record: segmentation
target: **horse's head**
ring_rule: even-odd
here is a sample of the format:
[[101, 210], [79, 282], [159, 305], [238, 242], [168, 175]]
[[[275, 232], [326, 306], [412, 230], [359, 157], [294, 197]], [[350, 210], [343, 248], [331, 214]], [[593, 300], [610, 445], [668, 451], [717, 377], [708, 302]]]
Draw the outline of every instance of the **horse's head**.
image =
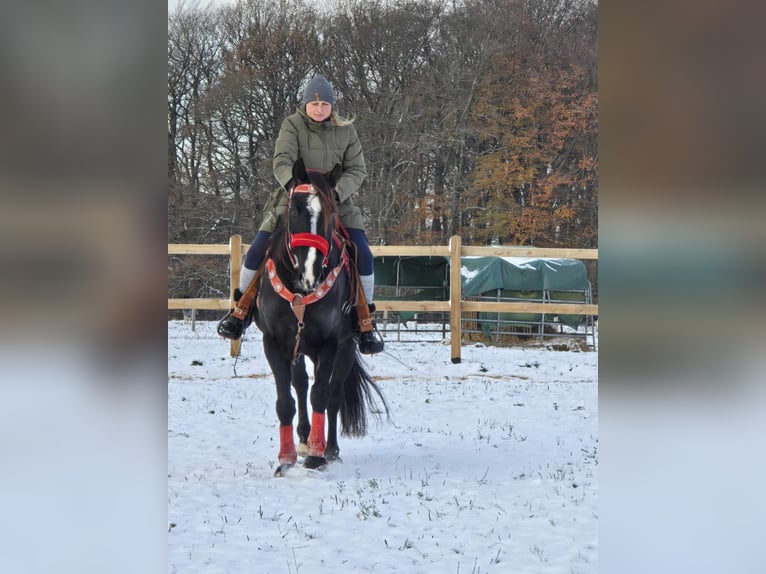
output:
[[299, 159], [293, 167], [293, 185], [289, 191], [289, 201], [287, 215], [287, 251], [294, 267], [299, 274], [295, 288], [306, 293], [312, 291], [323, 278], [323, 272], [330, 262], [330, 255], [336, 221], [335, 186], [340, 176], [341, 168], [338, 164], [329, 172], [325, 173], [306, 169], [302, 159]]

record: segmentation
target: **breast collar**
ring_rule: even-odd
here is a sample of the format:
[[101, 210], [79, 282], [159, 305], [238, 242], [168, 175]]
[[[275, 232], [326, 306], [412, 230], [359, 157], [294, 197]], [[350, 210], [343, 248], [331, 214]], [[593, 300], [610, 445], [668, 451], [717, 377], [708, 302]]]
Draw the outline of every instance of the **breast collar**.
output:
[[269, 257], [266, 262], [266, 268], [269, 280], [275, 292], [288, 302], [294, 307], [297, 305], [309, 305], [324, 298], [330, 291], [334, 285], [344, 266], [348, 267], [348, 255], [345, 241], [343, 245], [339, 264], [328, 273], [326, 278], [310, 293], [306, 295], [296, 294], [292, 293], [284, 284], [277, 273], [275, 261]]

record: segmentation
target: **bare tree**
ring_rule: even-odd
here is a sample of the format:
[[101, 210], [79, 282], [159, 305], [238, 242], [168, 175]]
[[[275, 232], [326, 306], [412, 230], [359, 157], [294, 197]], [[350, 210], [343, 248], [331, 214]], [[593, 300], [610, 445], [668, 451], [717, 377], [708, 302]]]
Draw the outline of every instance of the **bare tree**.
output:
[[[224, 242], [232, 232], [251, 238], [266, 198], [276, 185], [270, 163], [281, 120], [294, 111], [302, 85], [315, 72], [325, 73], [337, 89], [341, 114], [354, 116], [367, 161], [368, 177], [358, 197], [373, 243], [444, 243], [451, 234], [460, 233], [466, 242], [480, 243], [495, 240], [569, 246], [594, 246], [597, 232], [597, 4], [590, 0], [340, 0], [304, 1], [243, 0], [223, 8], [181, 7], [168, 20], [168, 133], [169, 239], [182, 242]], [[192, 294], [212, 293], [219, 270], [212, 263], [187, 264], [187, 282], [173, 287]]]
[[406, 2], [389, 3], [381, 1], [342, 0], [335, 5], [335, 11], [324, 20], [322, 31], [325, 45], [323, 66], [343, 95], [343, 105], [358, 118], [360, 135], [368, 165], [368, 178], [360, 193], [360, 201], [370, 222], [368, 232], [374, 241], [389, 242], [399, 231], [399, 225], [412, 207], [411, 197], [418, 193], [418, 174], [420, 166], [417, 147], [418, 129], [416, 86], [420, 77], [426, 72], [438, 23], [443, 7], [437, 2]]
[[218, 79], [221, 69], [220, 52], [222, 45], [218, 13], [211, 9], [191, 9], [177, 11], [169, 16], [168, 35], [168, 169], [171, 215], [181, 219], [171, 223], [170, 232], [178, 232], [178, 240], [189, 241], [190, 223], [184, 220], [188, 210], [195, 207], [204, 191], [201, 180], [204, 170], [215, 169], [205, 143], [210, 135], [209, 122], [199, 104], [205, 94]]

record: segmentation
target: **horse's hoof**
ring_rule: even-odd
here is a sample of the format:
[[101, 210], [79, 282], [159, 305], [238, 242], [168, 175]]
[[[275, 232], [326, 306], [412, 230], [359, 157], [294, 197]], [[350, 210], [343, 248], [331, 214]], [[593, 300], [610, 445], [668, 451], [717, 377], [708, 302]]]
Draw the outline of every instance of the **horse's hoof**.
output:
[[294, 466], [292, 463], [283, 463], [278, 466], [276, 470], [275, 469], [274, 477], [284, 477], [288, 470]]
[[331, 451], [325, 451], [325, 456], [328, 462], [342, 462], [342, 460], [339, 455], [339, 451], [329, 452]]
[[308, 469], [316, 470], [325, 468], [327, 465], [327, 461], [325, 457], [311, 456], [307, 456], [304, 462], [304, 467]]
[[304, 457], [308, 455], [308, 447], [306, 443], [300, 442], [298, 445], [297, 450], [297, 454], [302, 457]]

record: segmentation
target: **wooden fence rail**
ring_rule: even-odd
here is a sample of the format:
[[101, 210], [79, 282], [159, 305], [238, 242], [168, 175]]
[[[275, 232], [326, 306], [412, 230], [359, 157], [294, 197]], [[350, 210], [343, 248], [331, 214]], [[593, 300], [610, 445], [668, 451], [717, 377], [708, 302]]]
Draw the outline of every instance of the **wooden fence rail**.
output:
[[[569, 249], [510, 246], [505, 247], [493, 246], [484, 247], [462, 246], [460, 235], [451, 236], [448, 246], [370, 246], [374, 256], [442, 256], [450, 258], [450, 297], [448, 301], [408, 301], [382, 300], [376, 301], [377, 311], [446, 312], [450, 313], [451, 357], [453, 364], [461, 361], [461, 317], [463, 312], [506, 312], [587, 315], [598, 315], [598, 306], [594, 304], [568, 303], [497, 302], [463, 301], [461, 291], [461, 256], [527, 257], [542, 258], [567, 258], [587, 260], [598, 260], [598, 249]], [[168, 299], [168, 309], [188, 309], [229, 310], [233, 305], [233, 290], [239, 283], [239, 275], [243, 255], [249, 246], [243, 246], [239, 235], [232, 235], [228, 246], [224, 244], [168, 244], [168, 255], [227, 255], [230, 259], [230, 299], [197, 298], [191, 299]], [[231, 341], [231, 356], [239, 355], [240, 341]]]

